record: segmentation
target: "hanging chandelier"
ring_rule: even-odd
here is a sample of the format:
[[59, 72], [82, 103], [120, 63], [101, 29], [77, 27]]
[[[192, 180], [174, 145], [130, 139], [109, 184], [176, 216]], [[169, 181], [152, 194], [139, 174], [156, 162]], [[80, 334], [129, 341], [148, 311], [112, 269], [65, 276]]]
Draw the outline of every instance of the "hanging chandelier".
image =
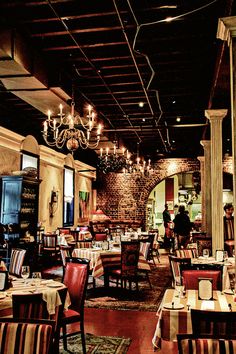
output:
[[151, 165], [151, 159], [148, 160], [148, 164], [145, 160], [141, 160], [141, 159], [139, 156], [139, 143], [137, 143], [137, 156], [135, 164], [131, 159], [131, 155], [127, 156], [126, 164], [123, 167], [123, 173], [126, 174], [131, 174], [135, 177], [149, 177], [154, 171], [153, 167]]
[[111, 172], [117, 172], [122, 171], [122, 169], [128, 162], [128, 158], [129, 160], [130, 156], [128, 149], [125, 156], [125, 148], [122, 149], [122, 154], [117, 153], [117, 148], [116, 143], [114, 143], [113, 148], [113, 152], [109, 152], [109, 148], [107, 147], [104, 152], [102, 147], [100, 150], [100, 155], [98, 159], [97, 167], [105, 173], [105, 174]]
[[86, 117], [80, 117], [79, 115], [75, 115], [75, 104], [72, 98], [71, 108], [71, 112], [67, 117], [63, 112], [63, 107], [61, 103], [59, 106], [59, 112], [56, 116], [52, 116], [52, 113], [49, 109], [48, 114], [48, 118], [44, 121], [43, 126], [43, 137], [46, 143], [51, 147], [56, 147], [60, 149], [66, 144], [67, 149], [73, 152], [80, 147], [83, 149], [89, 148], [94, 149], [98, 146], [100, 140], [101, 132], [101, 124], [98, 125], [96, 134], [96, 138], [91, 136], [94, 128], [95, 122], [95, 114], [92, 110], [92, 108], [89, 104], [88, 111]]

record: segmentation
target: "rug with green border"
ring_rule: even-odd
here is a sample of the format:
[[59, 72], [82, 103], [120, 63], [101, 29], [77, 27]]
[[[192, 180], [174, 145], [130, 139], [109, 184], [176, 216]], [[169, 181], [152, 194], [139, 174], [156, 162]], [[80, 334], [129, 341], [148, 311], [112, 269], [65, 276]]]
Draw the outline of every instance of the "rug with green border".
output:
[[92, 284], [89, 284], [86, 297], [85, 307], [92, 308], [105, 308], [115, 310], [128, 310], [151, 311], [156, 312], [166, 289], [171, 287], [171, 274], [169, 264], [168, 255], [165, 254], [160, 257], [160, 263], [156, 262], [156, 267], [151, 263], [151, 271], [149, 275], [152, 287], [151, 290], [147, 281], [139, 281], [139, 292], [135, 291], [135, 289], [129, 290], [122, 289], [111, 283], [108, 289], [104, 288], [103, 279], [96, 279], [96, 288], [93, 288]]
[[[97, 336], [90, 334], [86, 334], [86, 353], [89, 354], [126, 354], [128, 350], [131, 343], [131, 339], [127, 338], [116, 337], [110, 336]], [[83, 353], [82, 349], [81, 336], [79, 335], [75, 335], [67, 338], [67, 343], [68, 349], [66, 352], [63, 348], [62, 341], [60, 341], [60, 354], [74, 353], [79, 354]]]

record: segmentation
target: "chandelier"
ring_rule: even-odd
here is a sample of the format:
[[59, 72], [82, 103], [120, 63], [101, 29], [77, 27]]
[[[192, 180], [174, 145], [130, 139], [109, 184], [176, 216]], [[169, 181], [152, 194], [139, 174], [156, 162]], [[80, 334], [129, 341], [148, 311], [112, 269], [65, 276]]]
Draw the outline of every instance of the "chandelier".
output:
[[83, 149], [89, 148], [93, 149], [97, 147], [99, 143], [101, 134], [101, 126], [99, 123], [96, 134], [96, 138], [91, 139], [91, 134], [95, 124], [95, 114], [92, 110], [92, 108], [89, 104], [88, 111], [86, 117], [80, 117], [79, 115], [75, 115], [75, 105], [74, 100], [72, 100], [71, 107], [71, 112], [67, 117], [63, 112], [63, 107], [61, 103], [59, 106], [59, 112], [56, 116], [52, 116], [52, 113], [49, 109], [48, 114], [48, 118], [44, 121], [43, 126], [43, 137], [48, 146], [55, 147], [60, 149], [66, 144], [67, 149], [73, 152], [80, 147]]
[[121, 171], [128, 162], [130, 155], [128, 151], [128, 149], [126, 155], [125, 154], [125, 148], [122, 149], [122, 154], [118, 154], [116, 144], [115, 142], [113, 148], [113, 153], [109, 153], [109, 148], [107, 147], [104, 152], [102, 147], [100, 150], [100, 155], [98, 159], [97, 167], [105, 173], [105, 174], [111, 172], [116, 172]]
[[133, 162], [130, 157], [131, 155], [127, 156], [126, 164], [123, 167], [123, 173], [126, 174], [131, 174], [135, 176], [133, 177], [149, 177], [154, 171], [153, 167], [151, 165], [151, 161], [149, 158], [148, 163], [144, 160], [141, 160], [140, 156], [139, 158], [139, 143], [137, 143], [137, 155], [136, 162]]

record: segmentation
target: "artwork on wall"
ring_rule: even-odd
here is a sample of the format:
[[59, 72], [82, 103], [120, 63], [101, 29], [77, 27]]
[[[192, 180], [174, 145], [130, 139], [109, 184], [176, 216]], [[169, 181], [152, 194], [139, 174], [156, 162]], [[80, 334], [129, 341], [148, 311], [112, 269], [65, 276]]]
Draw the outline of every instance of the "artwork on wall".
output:
[[79, 191], [79, 222], [84, 222], [89, 220], [90, 210], [90, 196], [89, 192], [81, 191]]

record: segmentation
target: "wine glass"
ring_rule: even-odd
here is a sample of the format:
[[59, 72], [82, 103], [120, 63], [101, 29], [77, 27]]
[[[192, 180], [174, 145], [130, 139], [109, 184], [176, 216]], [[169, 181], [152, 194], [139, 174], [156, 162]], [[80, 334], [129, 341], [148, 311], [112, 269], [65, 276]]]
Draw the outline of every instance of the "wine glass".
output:
[[29, 277], [30, 273], [30, 267], [28, 266], [22, 266], [21, 272], [21, 276], [24, 280], [24, 284], [26, 287], [26, 279]]
[[183, 296], [184, 288], [183, 277], [179, 276], [178, 275], [175, 279], [175, 289], [177, 292], [177, 293], [176, 297], [180, 297], [178, 298], [185, 297]]
[[34, 272], [32, 273], [32, 277], [34, 280], [35, 288], [35, 292], [38, 292], [38, 288], [41, 282], [41, 272]]
[[203, 256], [204, 258], [208, 258], [209, 256], [209, 249], [203, 249]]

